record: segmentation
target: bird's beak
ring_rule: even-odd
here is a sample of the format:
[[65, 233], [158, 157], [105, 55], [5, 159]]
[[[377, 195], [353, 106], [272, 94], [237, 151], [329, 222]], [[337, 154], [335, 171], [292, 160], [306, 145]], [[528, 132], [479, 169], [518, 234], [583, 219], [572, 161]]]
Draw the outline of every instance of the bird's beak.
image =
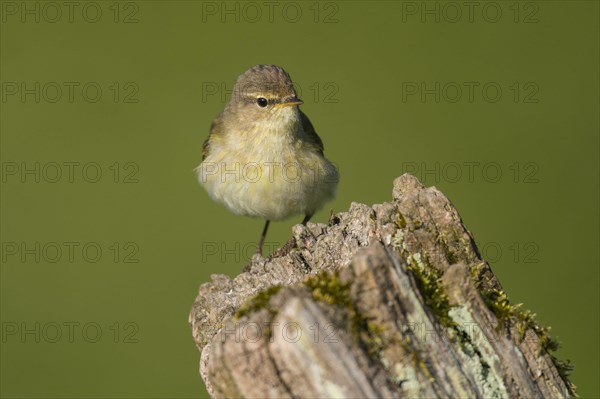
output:
[[275, 105], [275, 107], [282, 107], [293, 106], [302, 105], [303, 103], [303, 101], [296, 97], [292, 97], [284, 100], [284, 102]]

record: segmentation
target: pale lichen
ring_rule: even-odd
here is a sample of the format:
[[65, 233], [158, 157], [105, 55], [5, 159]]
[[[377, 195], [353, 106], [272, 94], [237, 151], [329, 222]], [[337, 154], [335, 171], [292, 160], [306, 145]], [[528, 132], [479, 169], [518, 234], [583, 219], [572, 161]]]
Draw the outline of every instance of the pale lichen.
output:
[[466, 306], [456, 306], [449, 310], [450, 316], [461, 328], [456, 327], [463, 335], [461, 342], [461, 346], [463, 354], [462, 359], [468, 366], [474, 377], [483, 397], [488, 398], [505, 398], [509, 396], [503, 381], [502, 375], [496, 374], [496, 369], [489, 366], [492, 364], [497, 364], [499, 359], [495, 352], [494, 348], [490, 345], [490, 341], [493, 337], [486, 336], [483, 331], [477, 331], [475, 327], [478, 325], [474, 319]]
[[566, 386], [571, 396], [577, 396], [576, 391], [576, 386], [570, 381], [569, 377], [575, 366], [568, 360], [564, 361], [557, 358], [553, 353], [559, 349], [560, 343], [550, 335], [550, 327], [544, 326], [538, 322], [535, 314], [528, 310], [521, 310], [522, 303], [515, 304], [511, 303], [506, 293], [502, 290], [495, 288], [488, 288], [484, 283], [481, 272], [485, 264], [481, 263], [472, 268], [471, 272], [471, 276], [483, 299], [487, 306], [494, 314], [498, 321], [496, 328], [497, 331], [501, 331], [514, 325], [516, 326], [517, 337], [519, 342], [523, 340], [528, 330], [532, 330], [537, 335], [538, 341], [538, 356], [548, 354]]

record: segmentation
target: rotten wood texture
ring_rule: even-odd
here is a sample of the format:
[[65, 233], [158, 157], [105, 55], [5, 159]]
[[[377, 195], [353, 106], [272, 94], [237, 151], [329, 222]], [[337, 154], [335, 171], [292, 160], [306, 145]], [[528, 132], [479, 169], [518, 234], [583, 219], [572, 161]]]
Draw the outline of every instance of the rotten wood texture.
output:
[[426, 188], [413, 176], [406, 174], [394, 180], [393, 202], [369, 206], [353, 202], [349, 211], [332, 216], [328, 224], [296, 225], [293, 230], [297, 246], [284, 256], [262, 259], [257, 257], [233, 280], [223, 275], [212, 275], [212, 282], [202, 284], [189, 317], [194, 339], [201, 353], [200, 373], [212, 398], [396, 398], [401, 397], [426, 398], [560, 398], [569, 397], [571, 385], [562, 378], [554, 358], [546, 349], [546, 332], [504, 299], [500, 284], [477, 250], [473, 238], [448, 199], [434, 187]]

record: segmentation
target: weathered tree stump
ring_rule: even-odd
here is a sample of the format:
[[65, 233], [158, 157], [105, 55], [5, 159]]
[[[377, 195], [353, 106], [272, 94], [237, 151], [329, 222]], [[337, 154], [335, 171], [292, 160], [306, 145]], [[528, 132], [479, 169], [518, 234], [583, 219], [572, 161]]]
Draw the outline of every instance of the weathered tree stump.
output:
[[401, 397], [420, 398], [564, 398], [574, 394], [574, 386], [566, 379], [572, 365], [559, 361], [551, 353], [558, 345], [535, 320], [535, 315], [510, 303], [488, 264], [481, 258], [472, 237], [449, 200], [434, 187], [426, 188], [413, 176], [405, 174], [394, 181], [393, 202], [369, 206], [354, 202], [348, 211], [332, 216], [328, 224], [295, 225], [293, 232], [297, 246], [287, 254], [269, 259], [254, 259], [245, 271], [232, 280], [224, 275], [212, 275], [212, 282], [202, 284], [189, 317], [194, 339], [201, 353], [200, 373], [212, 398], [397, 398]]

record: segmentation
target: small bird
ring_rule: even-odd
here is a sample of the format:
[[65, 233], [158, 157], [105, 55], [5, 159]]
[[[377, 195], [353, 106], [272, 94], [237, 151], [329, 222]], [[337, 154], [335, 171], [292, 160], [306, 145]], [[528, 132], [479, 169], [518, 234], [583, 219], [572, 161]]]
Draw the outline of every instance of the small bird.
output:
[[280, 221], [299, 214], [304, 214], [303, 224], [307, 223], [316, 211], [335, 196], [339, 175], [336, 166], [324, 157], [324, 146], [309, 119], [298, 107], [304, 102], [298, 98], [289, 74], [281, 67], [274, 65], [256, 65], [239, 76], [234, 86], [230, 99], [223, 110], [212, 123], [209, 134], [203, 145], [202, 162], [197, 169], [198, 179], [212, 199], [222, 204], [234, 214], [261, 218], [266, 220], [257, 248], [257, 253], [262, 256], [262, 249], [270, 221]]

